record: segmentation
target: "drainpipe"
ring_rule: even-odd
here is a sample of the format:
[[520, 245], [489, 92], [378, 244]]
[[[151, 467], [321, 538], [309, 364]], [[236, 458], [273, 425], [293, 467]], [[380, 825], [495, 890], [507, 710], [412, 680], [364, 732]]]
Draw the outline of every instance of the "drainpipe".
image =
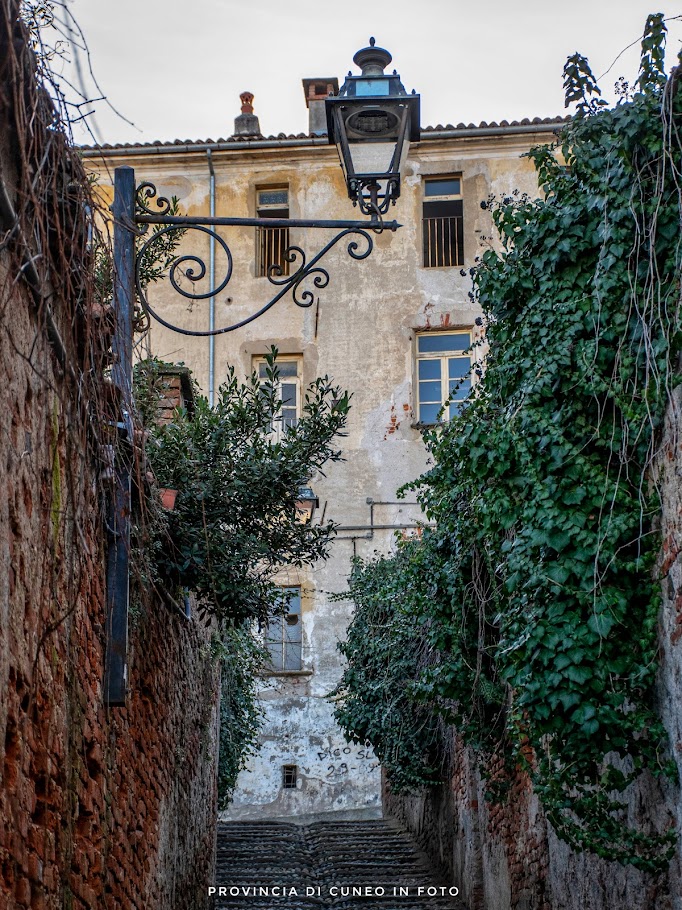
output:
[[[214, 402], [215, 368], [215, 335], [209, 335], [209, 365], [208, 394], [209, 406], [213, 408]], [[211, 149], [207, 147], [206, 151], [210, 178], [210, 217], [215, 218], [215, 174], [213, 165]], [[209, 279], [211, 292], [215, 286], [215, 238], [212, 232], [209, 236]], [[215, 298], [213, 294], [209, 299], [209, 331], [215, 331]]]

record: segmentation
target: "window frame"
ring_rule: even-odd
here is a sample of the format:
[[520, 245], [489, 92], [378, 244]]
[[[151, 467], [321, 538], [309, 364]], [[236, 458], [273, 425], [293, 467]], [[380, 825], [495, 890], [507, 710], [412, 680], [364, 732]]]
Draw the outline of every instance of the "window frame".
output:
[[[464, 265], [463, 198], [463, 180], [461, 172], [452, 174], [430, 175], [423, 177], [422, 184], [421, 216], [422, 252], [421, 266], [426, 269], [447, 268], [460, 268]], [[425, 206], [430, 203], [460, 203], [460, 213], [449, 216], [427, 216]], [[426, 189], [428, 184], [447, 180], [458, 180], [459, 192], [455, 193], [427, 195]], [[437, 245], [439, 233], [438, 225], [430, 226], [426, 223], [437, 218], [443, 221], [441, 232], [442, 247], [440, 257]], [[446, 230], [445, 219], [451, 223], [446, 227], [450, 240], [449, 250], [445, 249], [445, 236]], [[435, 252], [427, 239], [434, 237]], [[453, 225], [455, 234], [454, 247], [452, 241]], [[453, 249], [456, 255], [452, 256]]]
[[295, 790], [297, 789], [298, 777], [298, 766], [294, 764], [281, 765], [282, 775], [282, 789]]
[[[255, 232], [255, 278], [268, 277], [270, 266], [277, 265], [281, 267], [281, 276], [290, 276], [290, 264], [286, 259], [284, 255], [290, 244], [290, 234], [288, 228], [280, 228], [256, 227]], [[271, 217], [290, 217], [289, 184], [273, 184], [271, 185], [260, 185], [255, 188], [255, 213], [257, 218], [268, 218], [268, 212], [278, 213]], [[287, 197], [286, 206], [281, 203], [260, 203], [260, 193], [285, 191]], [[273, 251], [276, 251], [275, 261], [267, 261], [272, 255]]]
[[[446, 330], [432, 330], [416, 331], [414, 341], [414, 396], [417, 419], [415, 425], [417, 427], [435, 426], [447, 423], [454, 415], [449, 412], [453, 404], [464, 403], [472, 393], [478, 378], [476, 367], [477, 359], [474, 347], [475, 335], [473, 326], [462, 326], [460, 327], [450, 327]], [[463, 377], [469, 380], [470, 386], [466, 397], [458, 399], [448, 405], [447, 414], [435, 421], [421, 419], [423, 405], [431, 406], [436, 403], [432, 401], [422, 401], [420, 382], [436, 382], [433, 378], [420, 376], [420, 363], [438, 361], [440, 365], [440, 395], [439, 412], [450, 397], [450, 360], [469, 359], [469, 371], [467, 376]], [[439, 336], [443, 337], [468, 335], [468, 346], [429, 352], [419, 352], [419, 338]]]
[[[274, 365], [279, 368], [284, 363], [296, 363], [296, 376], [285, 376], [279, 375], [276, 392], [278, 400], [285, 401], [282, 390], [282, 385], [291, 385], [295, 387], [295, 393], [296, 397], [294, 422], [284, 422], [288, 419], [283, 415], [271, 424], [271, 432], [274, 438], [279, 441], [288, 427], [295, 427], [302, 416], [302, 379], [303, 357], [299, 354], [278, 355]], [[267, 362], [264, 356], [253, 357], [253, 368], [262, 383], [267, 381], [267, 377], [261, 376], [261, 366], [267, 366]], [[284, 411], [284, 404], [281, 411]]]
[[[285, 585], [280, 587], [281, 592], [296, 592], [295, 596], [289, 599], [289, 608], [294, 603], [298, 608], [294, 610], [273, 617], [263, 630], [263, 642], [270, 655], [270, 661], [266, 667], [267, 675], [274, 675], [292, 673], [296, 674], [304, 671], [303, 664], [303, 632], [302, 609], [302, 590], [301, 585]], [[298, 652], [294, 651], [297, 666], [291, 667], [286, 664], [290, 662], [287, 655], [287, 646], [298, 645]], [[270, 647], [271, 644], [280, 647], [280, 659], [276, 663], [273, 659], [273, 651]], [[298, 633], [298, 637], [290, 637], [286, 636], [286, 629], [296, 626]], [[269, 637], [270, 630], [276, 625], [280, 633], [275, 637]], [[286, 622], [290, 616], [297, 616], [297, 622], [293, 624]]]

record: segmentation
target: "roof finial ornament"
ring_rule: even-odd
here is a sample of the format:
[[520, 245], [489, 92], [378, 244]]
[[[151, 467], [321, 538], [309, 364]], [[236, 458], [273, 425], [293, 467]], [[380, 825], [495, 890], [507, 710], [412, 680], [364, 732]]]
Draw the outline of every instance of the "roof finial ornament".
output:
[[375, 46], [375, 39], [374, 37], [370, 37], [369, 42], [370, 46], [373, 47]]

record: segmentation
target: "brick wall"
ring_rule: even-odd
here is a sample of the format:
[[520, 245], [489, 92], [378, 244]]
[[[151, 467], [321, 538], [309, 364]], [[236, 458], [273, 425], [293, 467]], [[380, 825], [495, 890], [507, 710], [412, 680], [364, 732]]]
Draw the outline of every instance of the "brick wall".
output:
[[[458, 887], [469, 910], [659, 910], [682, 910], [682, 853], [679, 845], [667, 875], [654, 877], [589, 854], [577, 854], [557, 838], [545, 818], [528, 776], [520, 770], [514, 777], [508, 799], [500, 806], [488, 804], [471, 753], [453, 736], [452, 771], [442, 785], [421, 796], [398, 796], [384, 783], [384, 812], [402, 821]], [[670, 405], [655, 478], [662, 491], [662, 546], [658, 570], [663, 587], [659, 630], [661, 665], [658, 682], [659, 705], [682, 781], [682, 529], [682, 395], [679, 387]], [[673, 821], [682, 833], [682, 801], [677, 787], [645, 778], [626, 793], [630, 824], [657, 831], [666, 830]]]
[[[161, 602], [138, 584], [131, 623], [128, 706], [106, 709], [103, 705], [105, 570], [102, 469], [91, 441], [101, 412], [97, 396], [104, 391], [95, 367], [107, 341], [96, 337], [88, 312], [88, 289], [70, 284], [86, 254], [77, 208], [63, 203], [79, 173], [57, 131], [40, 128], [40, 116], [32, 116], [44, 101], [22, 67], [8, 72], [22, 37], [13, 26], [17, 7], [13, 0], [0, 0], [0, 83], [21, 99], [19, 111], [9, 90], [0, 96], [0, 188], [0, 905], [9, 910], [205, 910], [214, 864], [218, 681], [207, 629]], [[37, 282], [26, 282], [25, 251], [40, 241]], [[45, 212], [26, 204], [29, 179], [44, 191]], [[52, 174], [52, 183], [42, 182], [40, 167]], [[59, 268], [65, 248], [71, 259]]]

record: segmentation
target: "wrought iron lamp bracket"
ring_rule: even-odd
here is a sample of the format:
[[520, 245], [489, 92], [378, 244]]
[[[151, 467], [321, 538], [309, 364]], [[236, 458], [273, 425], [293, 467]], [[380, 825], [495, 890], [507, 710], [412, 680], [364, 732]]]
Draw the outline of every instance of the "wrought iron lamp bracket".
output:
[[[116, 167], [114, 178], [114, 260], [113, 305], [117, 316], [112, 346], [112, 382], [120, 393], [122, 409], [117, 429], [130, 442], [133, 437], [131, 417], [133, 395], [132, 388], [133, 335], [141, 321], [136, 310], [136, 295], [146, 320], [153, 318], [171, 330], [185, 335], [208, 336], [230, 332], [255, 320], [289, 293], [298, 307], [309, 307], [316, 301], [316, 292], [327, 287], [330, 280], [329, 272], [320, 264], [328, 252], [340, 243], [345, 244], [348, 255], [355, 260], [367, 259], [373, 250], [373, 234], [401, 227], [397, 222], [384, 223], [378, 205], [368, 206], [369, 222], [253, 218], [183, 217], [174, 215], [171, 200], [157, 196], [156, 186], [147, 182], [136, 188], [133, 167]], [[275, 290], [271, 299], [252, 314], [230, 325], [206, 331], [193, 331], [172, 324], [150, 307], [141, 272], [146, 257], [155, 260], [153, 246], [174, 230], [194, 230], [208, 236], [223, 252], [226, 258], [226, 269], [221, 281], [204, 293], [194, 290], [207, 273], [206, 263], [194, 252], [173, 257], [168, 264], [168, 277], [175, 291], [191, 302], [214, 298], [226, 288], [232, 276], [233, 259], [229, 246], [216, 229], [223, 226], [332, 229], [336, 235], [310, 259], [299, 245], [290, 245], [284, 254], [293, 274], [283, 275], [284, 269], [277, 265], [270, 268], [267, 278]], [[110, 706], [122, 706], [126, 704], [131, 492], [131, 463], [121, 446], [114, 470], [114, 485], [107, 524], [109, 540], [107, 556], [107, 639], [104, 684], [104, 702]], [[157, 225], [159, 229], [149, 233], [149, 225]], [[165, 246], [171, 257], [175, 254]]]
[[[191, 336], [214, 336], [234, 331], [257, 319], [288, 294], [297, 306], [307, 309], [317, 300], [316, 292], [327, 287], [330, 280], [329, 272], [320, 263], [331, 249], [347, 239], [346, 252], [353, 260], [364, 260], [372, 254], [374, 243], [372, 234], [379, 234], [386, 230], [395, 231], [401, 226], [395, 220], [387, 223], [381, 219], [386, 210], [375, 205], [361, 205], [361, 210], [370, 217], [370, 221], [343, 221], [339, 220], [178, 216], [171, 214], [172, 205], [169, 199], [157, 196], [156, 186], [146, 181], [137, 187], [132, 229], [138, 237], [146, 234], [150, 224], [159, 228], [149, 235], [135, 255], [135, 289], [144, 313], [172, 331]], [[284, 252], [283, 257], [290, 266], [291, 275], [283, 275], [284, 269], [279, 265], [271, 265], [266, 278], [276, 290], [272, 297], [255, 312], [231, 324], [210, 330], [190, 330], [169, 322], [150, 305], [143, 281], [142, 268], [147, 256], [153, 258], [153, 246], [175, 231], [198, 231], [213, 239], [224, 255], [226, 263], [222, 280], [214, 287], [202, 292], [196, 290], [196, 283], [205, 278], [207, 270], [205, 261], [195, 252], [176, 256], [168, 265], [168, 277], [175, 292], [192, 302], [213, 298], [225, 290], [232, 277], [233, 257], [228, 244], [215, 228], [223, 226], [335, 230], [337, 234], [310, 259], [301, 246], [291, 244]], [[155, 200], [156, 212], [149, 206]], [[183, 288], [183, 280], [190, 285]]]

